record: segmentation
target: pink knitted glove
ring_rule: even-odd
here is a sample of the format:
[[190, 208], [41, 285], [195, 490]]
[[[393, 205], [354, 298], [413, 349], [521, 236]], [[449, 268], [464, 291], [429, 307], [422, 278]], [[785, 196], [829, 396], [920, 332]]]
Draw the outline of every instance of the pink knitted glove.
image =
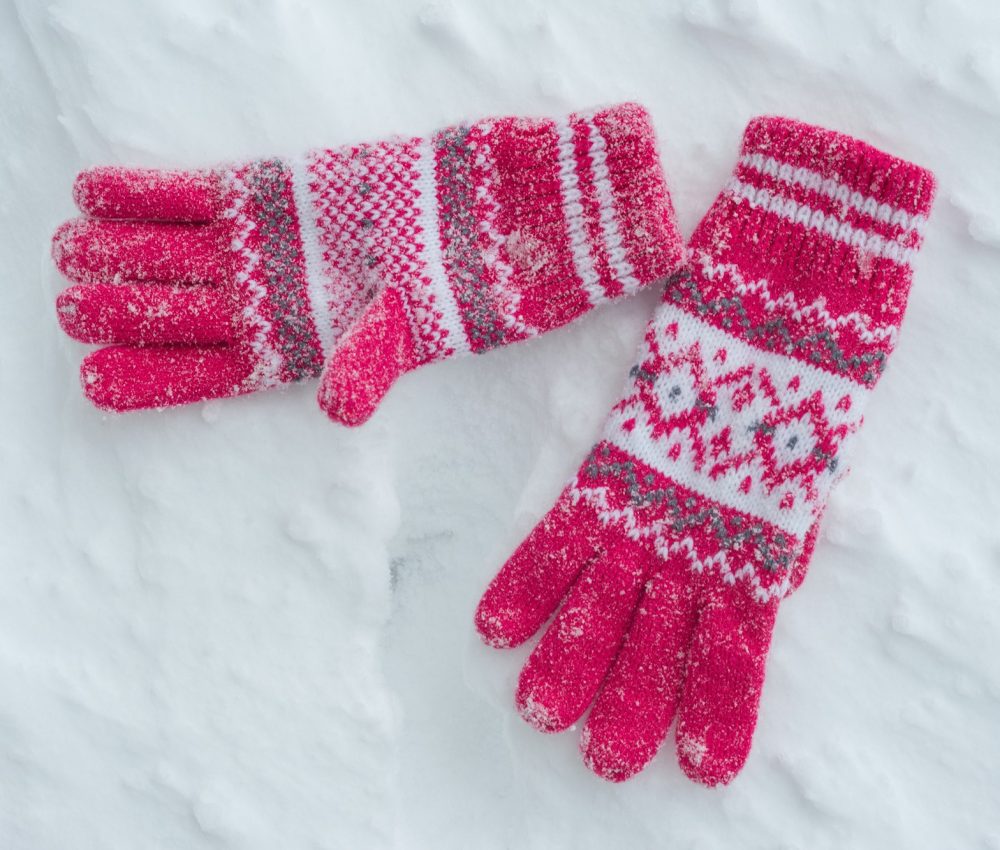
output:
[[566, 121], [501, 119], [452, 130], [438, 136], [428, 154], [437, 175], [433, 192], [426, 191], [416, 168], [417, 198], [429, 197], [435, 205], [437, 224], [427, 224], [422, 232], [432, 234], [412, 264], [385, 270], [385, 288], [335, 345], [321, 382], [319, 402], [331, 417], [348, 425], [368, 419], [397, 377], [421, 365], [464, 353], [479, 353], [560, 327], [605, 301], [630, 294], [681, 267], [684, 252], [659, 162], [652, 123], [643, 108], [627, 103], [609, 110], [571, 115]]
[[58, 296], [58, 318], [68, 334], [84, 342], [112, 345], [87, 355], [80, 370], [85, 393], [99, 407], [118, 411], [171, 405], [256, 391], [321, 374], [325, 360], [333, 358], [321, 395], [324, 407], [347, 423], [366, 419], [397, 373], [456, 352], [484, 350], [562, 325], [601, 301], [628, 294], [677, 268], [682, 253], [649, 119], [642, 107], [629, 104], [558, 120], [504, 118], [444, 129], [428, 139], [408, 139], [311, 152], [300, 160], [270, 159], [195, 173], [97, 167], [79, 175], [73, 195], [84, 216], [61, 226], [52, 243], [55, 262], [76, 283]]
[[618, 781], [632, 776], [652, 758], [677, 714], [677, 757], [688, 776], [709, 785], [731, 781], [748, 757], [777, 606], [805, 565], [818, 518], [861, 421], [862, 409], [894, 345], [934, 189], [931, 173], [848, 137], [779, 117], [751, 121], [734, 175], [692, 237], [692, 274], [667, 284], [663, 302], [652, 319], [624, 396], [614, 407], [601, 439], [554, 507], [502, 568], [484, 595], [475, 620], [486, 642], [499, 647], [524, 643], [562, 606], [522, 670], [516, 700], [525, 719], [546, 732], [566, 729], [594, 702], [581, 739], [585, 761], [597, 774]]

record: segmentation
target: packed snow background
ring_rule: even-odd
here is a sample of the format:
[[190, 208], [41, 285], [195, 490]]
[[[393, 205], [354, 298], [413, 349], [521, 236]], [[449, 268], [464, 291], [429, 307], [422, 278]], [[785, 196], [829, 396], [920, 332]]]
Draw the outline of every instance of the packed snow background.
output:
[[[4, 850], [176, 848], [810, 848], [1000, 848], [1000, 167], [1000, 6], [988, 0], [588, 2], [317, 2], [0, 0], [0, 838]], [[47, 254], [51, 230], [70, 215], [73, 174], [95, 162], [181, 167], [413, 132], [490, 114], [550, 114], [625, 99], [641, 100], [653, 113], [681, 226], [688, 234], [732, 168], [744, 123], [756, 113], [781, 113], [848, 132], [936, 171], [940, 188], [899, 346], [871, 404], [850, 477], [835, 494], [808, 580], [779, 616], [754, 751], [741, 777], [721, 791], [694, 786], [678, 771], [670, 744], [639, 778], [614, 786], [588, 773], [577, 752], [577, 732], [543, 737], [515, 715], [511, 694], [527, 649], [499, 653], [480, 644], [471, 621], [484, 585], [573, 473], [620, 389], [655, 294], [604, 309], [559, 333], [486, 356], [429, 367], [400, 381], [372, 422], [353, 432], [333, 425], [315, 408], [314, 385], [179, 410], [112, 416], [88, 406], [76, 383], [82, 348], [59, 333], [52, 301], [61, 284]]]

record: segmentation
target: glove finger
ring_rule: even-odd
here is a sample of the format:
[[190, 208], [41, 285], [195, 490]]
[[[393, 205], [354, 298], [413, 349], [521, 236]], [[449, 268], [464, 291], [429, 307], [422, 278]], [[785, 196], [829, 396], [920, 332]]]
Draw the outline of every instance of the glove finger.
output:
[[321, 407], [332, 419], [346, 425], [361, 425], [373, 414], [384, 395], [400, 376], [417, 365], [412, 334], [399, 292], [394, 287], [386, 287], [369, 305], [363, 314], [337, 342], [325, 366], [318, 394], [318, 401]]
[[216, 173], [209, 171], [182, 171], [102, 166], [85, 170], [78, 175], [73, 188], [74, 201], [83, 214], [110, 219], [139, 219], [148, 221], [207, 222], [215, 218], [221, 207], [221, 193], [219, 179]]
[[696, 594], [685, 564], [670, 562], [648, 583], [623, 646], [588, 718], [581, 740], [585, 763], [597, 774], [612, 781], [623, 781], [638, 773], [653, 757], [666, 736], [680, 698], [686, 655], [696, 621]]
[[618, 651], [639, 597], [650, 558], [637, 544], [627, 538], [623, 538], [605, 547], [601, 555], [582, 572], [557, 615], [530, 656], [521, 673], [516, 698], [519, 711], [528, 722], [542, 731], [561, 731], [579, 719], [595, 696]]
[[475, 617], [476, 627], [486, 643], [498, 647], [510, 647], [519, 645], [532, 636], [553, 613], [580, 572], [597, 553], [598, 542], [595, 535], [587, 533], [586, 529], [596, 529], [598, 521], [590, 507], [582, 503], [574, 504], [568, 488], [498, 572], [481, 598]]
[[245, 382], [253, 366], [245, 355], [229, 347], [199, 348], [150, 349], [121, 346], [100, 349], [86, 356], [81, 367], [81, 382], [86, 396], [99, 408], [118, 412], [181, 405], [213, 398], [233, 396], [254, 389]]
[[739, 772], [749, 754], [764, 677], [766, 661], [778, 602], [761, 603], [753, 598], [741, 581], [733, 585], [719, 583], [711, 592], [711, 597], [700, 613], [688, 658], [688, 665], [679, 708], [676, 745], [679, 762], [686, 774], [695, 781], [711, 786], [728, 783]]
[[71, 337], [85, 343], [137, 345], [213, 345], [233, 340], [231, 299], [227, 293], [215, 288], [200, 286], [181, 287], [158, 284], [123, 286], [111, 284], [79, 284], [64, 290], [57, 298], [57, 314], [62, 329]]
[[56, 265], [68, 279], [82, 283], [120, 283], [126, 281], [219, 284], [226, 279], [222, 253], [221, 231], [217, 226], [101, 220], [78, 218], [62, 224], [53, 236], [52, 253]]

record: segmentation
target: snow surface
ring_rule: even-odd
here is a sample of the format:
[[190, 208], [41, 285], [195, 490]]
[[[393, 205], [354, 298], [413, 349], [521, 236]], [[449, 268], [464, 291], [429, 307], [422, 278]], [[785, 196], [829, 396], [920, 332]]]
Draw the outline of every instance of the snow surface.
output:
[[[1000, 169], [1000, 6], [992, 1], [697, 0], [676, 3], [507, 0], [481, 3], [6, 0], [0, 3], [0, 471], [0, 846], [6, 850], [197, 848], [1000, 848], [1000, 385]], [[870, 407], [851, 478], [836, 491], [808, 582], [782, 607], [754, 750], [743, 774], [726, 790], [698, 788], [679, 773], [671, 744], [639, 778], [614, 786], [589, 774], [577, 753], [577, 732], [543, 737], [515, 715], [511, 695], [526, 649], [502, 653], [481, 645], [471, 623], [475, 603], [493, 572], [548, 506], [585, 453], [621, 384], [655, 297], [652, 292], [529, 344], [405, 377], [370, 424], [353, 432], [333, 426], [316, 410], [313, 386], [162, 413], [104, 416], [81, 398], [76, 371], [83, 349], [59, 333], [52, 299], [61, 284], [47, 256], [50, 232], [73, 212], [69, 187], [77, 169], [96, 163], [191, 165], [416, 131], [489, 114], [542, 114], [633, 98], [652, 109], [682, 226], [688, 234], [732, 168], [742, 127], [753, 114], [777, 112], [847, 131], [935, 170], [941, 185], [899, 347]]]

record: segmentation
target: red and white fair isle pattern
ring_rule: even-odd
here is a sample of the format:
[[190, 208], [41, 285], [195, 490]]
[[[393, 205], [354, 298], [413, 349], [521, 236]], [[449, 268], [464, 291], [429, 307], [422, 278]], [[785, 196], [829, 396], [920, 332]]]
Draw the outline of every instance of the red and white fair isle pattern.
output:
[[76, 283], [58, 297], [59, 318], [66, 332], [82, 341], [110, 344], [87, 357], [81, 369], [85, 391], [98, 406], [116, 410], [163, 406], [248, 392], [319, 375], [328, 361], [335, 372], [320, 394], [325, 408], [343, 421], [362, 422], [397, 375], [422, 363], [518, 341], [562, 325], [606, 300], [626, 295], [676, 269], [683, 256], [648, 117], [640, 106], [627, 104], [557, 120], [504, 118], [447, 128], [426, 139], [400, 139], [312, 152], [296, 160], [267, 159], [201, 173], [99, 168], [80, 174], [74, 195], [84, 216], [61, 227], [52, 247], [59, 268]]
[[848, 137], [785, 119], [763, 118], [749, 124], [736, 172], [690, 240], [691, 270], [669, 279], [622, 398], [613, 408], [602, 437], [558, 502], [499, 572], [480, 603], [476, 623], [487, 642], [506, 647], [526, 640], [560, 609], [523, 669], [516, 697], [523, 716], [544, 731], [564, 730], [594, 704], [581, 739], [586, 761], [597, 773], [616, 781], [630, 777], [652, 758], [676, 716], [678, 760], [690, 777], [710, 785], [730, 781], [749, 754], [777, 604], [801, 576], [823, 507], [861, 422], [864, 405], [894, 346], [933, 193], [931, 174]]
[[832, 134], [812, 133], [791, 122], [758, 121], [751, 125], [736, 173], [691, 241], [692, 275], [671, 281], [650, 327], [627, 394], [612, 410], [603, 441], [626, 453], [662, 486], [678, 485], [739, 523], [761, 526], [769, 542], [748, 559], [742, 551], [734, 560], [711, 534], [707, 540], [662, 533], [665, 519], [641, 521], [631, 509], [610, 507], [607, 489], [580, 482], [573, 493], [601, 507], [602, 516], [626, 523], [632, 536], [650, 539], [662, 553], [683, 551], [697, 570], [711, 565], [729, 579], [747, 579], [760, 601], [782, 596], [789, 587], [781, 552], [796, 552], [824, 506], [852, 438], [860, 426], [866, 400], [894, 346], [931, 197], [931, 182], [926, 172], [897, 162], [881, 171], [875, 149], [853, 146]]
[[[80, 174], [73, 194], [83, 215], [58, 229], [52, 252], [61, 271], [75, 283], [58, 297], [59, 320], [67, 333], [82, 341], [107, 345], [85, 358], [81, 372], [85, 392], [97, 405], [112, 410], [157, 407], [249, 392], [318, 375], [332, 358], [337, 373], [321, 397], [332, 416], [345, 397], [358, 402], [340, 419], [355, 422], [367, 417], [397, 374], [422, 363], [518, 341], [562, 325], [604, 301], [626, 295], [674, 270], [683, 257], [649, 119], [642, 107], [627, 104], [557, 120], [504, 118], [447, 128], [426, 139], [400, 139], [312, 152], [297, 160], [269, 159], [199, 173], [98, 167]], [[350, 345], [341, 344], [347, 332], [361, 325]], [[353, 359], [362, 350], [367, 363]]]
[[[397, 376], [421, 364], [463, 353], [479, 353], [559, 327], [608, 300], [630, 294], [677, 269], [684, 258], [648, 115], [639, 106], [630, 105], [554, 120], [505, 118], [445, 130], [425, 142], [412, 144], [404, 154], [388, 150], [365, 150], [365, 168], [392, 175], [392, 191], [406, 198], [399, 206], [412, 210], [415, 224], [397, 232], [393, 240], [398, 261], [376, 245], [368, 249], [386, 287], [333, 351], [320, 390], [320, 403], [331, 416], [350, 425], [366, 420]], [[316, 207], [325, 206], [318, 190]]]

